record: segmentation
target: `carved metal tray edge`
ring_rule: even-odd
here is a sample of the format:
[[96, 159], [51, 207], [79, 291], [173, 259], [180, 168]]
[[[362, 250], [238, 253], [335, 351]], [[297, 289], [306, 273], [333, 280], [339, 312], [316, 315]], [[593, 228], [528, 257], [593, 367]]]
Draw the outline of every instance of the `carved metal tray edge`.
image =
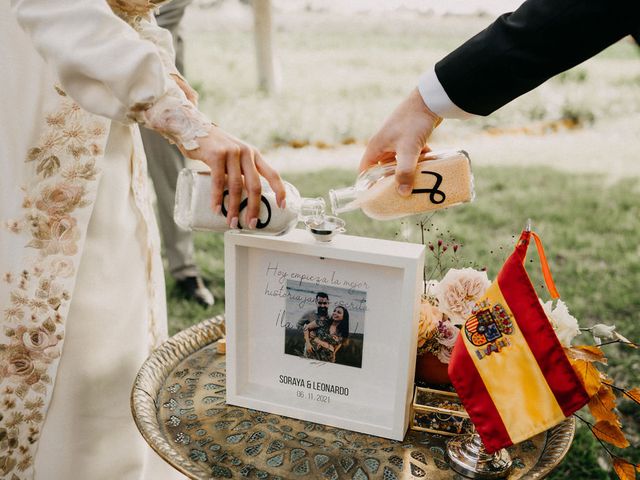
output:
[[[137, 427], [147, 442], [165, 461], [190, 478], [196, 480], [210, 477], [210, 473], [177, 452], [167, 441], [160, 429], [157, 416], [156, 394], [160, 391], [164, 381], [175, 367], [188, 356], [225, 335], [224, 316], [218, 316], [202, 322], [174, 335], [154, 351], [144, 363], [136, 377], [131, 394], [131, 410]], [[545, 478], [564, 458], [571, 446], [575, 433], [575, 419], [571, 417], [547, 431], [546, 441], [542, 454], [534, 466], [521, 479], [534, 480]]]
[[164, 460], [182, 473], [195, 480], [210, 476], [208, 472], [186, 458], [178, 454], [173, 447], [169, 444], [159, 428], [157, 413], [156, 397], [162, 386], [164, 381], [179, 362], [201, 348], [225, 336], [224, 316], [217, 316], [202, 322], [178, 333], [170, 338], [155, 350], [151, 354], [143, 364], [136, 377], [131, 394], [131, 409], [134, 420], [139, 431], [150, 446]]
[[560, 464], [571, 447], [575, 434], [575, 418], [571, 416], [561, 423], [550, 429], [546, 432], [547, 437], [545, 446], [541, 455], [537, 462], [523, 479], [531, 480], [544, 478], [556, 467]]

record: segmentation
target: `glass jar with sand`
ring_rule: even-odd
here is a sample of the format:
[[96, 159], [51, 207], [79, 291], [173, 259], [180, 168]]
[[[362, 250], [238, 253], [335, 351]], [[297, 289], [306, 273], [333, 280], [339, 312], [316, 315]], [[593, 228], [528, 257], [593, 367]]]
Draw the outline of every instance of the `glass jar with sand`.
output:
[[[247, 194], [243, 191], [238, 222], [238, 228], [244, 232], [269, 235], [279, 235], [287, 232], [296, 226], [298, 222], [317, 217], [323, 218], [325, 211], [325, 202], [323, 198], [303, 198], [295, 187], [288, 182], [284, 182], [286, 193], [286, 205], [284, 209], [277, 206], [275, 194], [266, 180], [261, 177], [262, 192], [260, 202], [260, 213], [255, 231], [246, 228], [248, 221], [246, 217]], [[230, 229], [226, 222], [228, 199], [228, 191], [224, 191], [222, 209], [217, 215], [211, 208], [212, 185], [210, 173], [206, 171], [201, 171], [185, 168], [180, 172], [177, 184], [174, 217], [177, 224], [184, 229], [223, 232]]]
[[388, 220], [444, 208], [472, 201], [474, 197], [474, 184], [468, 154], [462, 150], [432, 151], [421, 156], [417, 164], [415, 182], [411, 195], [404, 197], [397, 193], [394, 175], [396, 167], [395, 162], [374, 166], [361, 173], [352, 187], [330, 190], [329, 194], [333, 213], [338, 214], [359, 209], [371, 218], [379, 220]]

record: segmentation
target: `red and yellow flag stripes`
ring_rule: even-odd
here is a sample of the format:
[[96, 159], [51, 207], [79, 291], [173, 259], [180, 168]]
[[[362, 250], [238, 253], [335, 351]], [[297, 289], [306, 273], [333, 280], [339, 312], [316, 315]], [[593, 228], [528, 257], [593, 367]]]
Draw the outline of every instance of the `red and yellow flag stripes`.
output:
[[529, 438], [557, 424], [587, 403], [589, 398], [581, 382], [575, 373], [540, 303], [523, 265], [531, 235], [536, 241], [546, 282], [553, 297], [558, 297], [539, 239], [533, 232], [524, 231], [515, 250], [505, 263], [497, 278], [480, 301], [476, 305], [471, 316], [463, 326], [453, 352], [449, 368], [449, 375], [487, 450], [491, 452]]

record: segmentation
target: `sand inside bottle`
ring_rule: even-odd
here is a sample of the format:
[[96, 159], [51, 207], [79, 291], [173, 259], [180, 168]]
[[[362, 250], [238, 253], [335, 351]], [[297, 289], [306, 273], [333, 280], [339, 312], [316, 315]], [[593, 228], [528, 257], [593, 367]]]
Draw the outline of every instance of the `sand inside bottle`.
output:
[[[211, 178], [209, 174], [201, 174], [195, 175], [195, 183], [191, 208], [192, 212], [191, 228], [195, 230], [224, 231], [228, 229], [224, 214], [214, 214], [211, 205]], [[275, 193], [270, 190], [263, 189], [259, 218], [261, 222], [266, 224], [263, 228], [259, 228], [258, 231], [271, 234], [277, 234], [288, 230], [291, 224], [298, 222], [298, 213], [288, 205], [285, 209], [278, 208]], [[239, 226], [244, 229], [248, 226], [247, 212], [246, 207], [239, 212]], [[247, 198], [246, 191], [242, 191], [242, 201]], [[226, 195], [224, 203], [226, 209], [228, 206], [228, 198]], [[269, 203], [269, 209], [265, 204]]]
[[417, 164], [415, 182], [412, 194], [408, 197], [403, 197], [397, 193], [397, 186], [393, 175], [381, 179], [366, 191], [354, 202], [354, 206], [360, 207], [366, 215], [374, 219], [384, 220], [441, 209], [471, 201], [474, 196], [473, 178], [468, 157], [461, 152], [456, 156], [435, 160], [423, 161]]

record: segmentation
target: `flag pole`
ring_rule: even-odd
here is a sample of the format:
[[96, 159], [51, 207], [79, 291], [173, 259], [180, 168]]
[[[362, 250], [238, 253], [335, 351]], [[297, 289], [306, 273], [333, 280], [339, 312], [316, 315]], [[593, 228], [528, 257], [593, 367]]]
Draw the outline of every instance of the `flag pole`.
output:
[[508, 476], [513, 466], [509, 452], [504, 448], [492, 454], [488, 454], [481, 439], [474, 426], [472, 433], [465, 435], [455, 437], [448, 441], [446, 445], [446, 450], [449, 466], [457, 473], [468, 478], [481, 480], [492, 479], [500, 479]]

